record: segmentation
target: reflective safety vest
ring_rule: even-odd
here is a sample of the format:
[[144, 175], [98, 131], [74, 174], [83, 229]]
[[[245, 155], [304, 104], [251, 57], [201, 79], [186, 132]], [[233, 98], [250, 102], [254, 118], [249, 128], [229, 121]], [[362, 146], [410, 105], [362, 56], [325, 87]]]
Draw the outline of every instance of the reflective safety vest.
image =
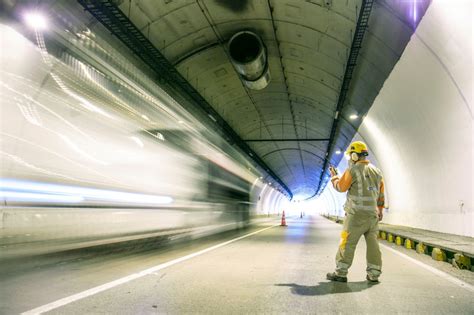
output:
[[383, 207], [384, 203], [384, 190], [381, 170], [369, 163], [355, 163], [349, 170], [350, 174], [352, 178], [350, 187], [347, 194], [347, 200], [344, 206], [344, 210], [347, 212], [372, 212], [376, 213], [378, 207]]

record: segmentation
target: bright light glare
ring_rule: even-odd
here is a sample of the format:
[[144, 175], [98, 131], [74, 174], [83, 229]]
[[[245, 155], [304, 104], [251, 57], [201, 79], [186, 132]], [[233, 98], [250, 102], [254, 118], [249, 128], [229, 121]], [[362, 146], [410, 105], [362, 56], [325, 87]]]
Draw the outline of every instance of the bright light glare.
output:
[[336, 150], [335, 154], [338, 155], [340, 155], [342, 153], [341, 150]]
[[122, 203], [145, 204], [149, 205], [158, 204], [169, 204], [173, 202], [173, 198], [166, 196], [161, 196], [133, 193], [81, 187], [35, 182], [24, 181], [11, 179], [0, 179], [0, 197], [8, 201], [53, 202], [107, 202]]
[[417, 2], [418, 1], [414, 0], [413, 5], [413, 19], [416, 24], [416, 22], [418, 17], [417, 14]]
[[357, 119], [359, 116], [357, 114], [353, 114], [348, 117], [352, 120], [353, 120]]
[[47, 21], [45, 17], [41, 14], [37, 12], [31, 12], [26, 14], [25, 15], [25, 20], [28, 26], [29, 26], [34, 29], [39, 31], [44, 30], [47, 28]]

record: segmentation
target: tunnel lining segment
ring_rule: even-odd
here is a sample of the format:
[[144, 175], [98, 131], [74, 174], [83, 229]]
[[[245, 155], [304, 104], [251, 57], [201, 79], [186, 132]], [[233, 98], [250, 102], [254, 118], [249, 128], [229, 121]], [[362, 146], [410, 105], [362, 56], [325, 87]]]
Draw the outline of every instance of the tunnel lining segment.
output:
[[162, 79], [162, 84], [167, 86], [169, 90], [174, 90], [178, 92], [180, 96], [186, 98], [190, 105], [184, 104], [180, 104], [194, 115], [202, 116], [209, 124], [209, 126], [217, 125], [219, 131], [228, 142], [232, 144], [235, 143], [245, 155], [254, 161], [278, 183], [286, 192], [290, 199], [293, 197], [292, 192], [287, 186], [251, 148], [230, 126], [221, 116], [200, 94], [177, 70], [150, 41], [113, 2], [108, 0], [96, 1], [78, 0], [79, 4], [102, 24], [114, 35], [132, 51]]

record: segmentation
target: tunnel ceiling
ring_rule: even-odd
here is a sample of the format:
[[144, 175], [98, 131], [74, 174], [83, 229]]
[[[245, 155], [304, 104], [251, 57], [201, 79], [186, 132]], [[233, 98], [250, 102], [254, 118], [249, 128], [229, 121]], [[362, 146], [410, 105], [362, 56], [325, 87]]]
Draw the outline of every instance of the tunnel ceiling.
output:
[[[401, 55], [417, 24], [429, 5], [429, 1], [387, 0], [374, 1], [359, 56], [341, 112], [332, 150], [328, 152], [331, 133], [336, 115], [336, 109], [361, 6], [363, 0], [256, 0], [252, 1], [216, 0], [126, 0], [116, 2], [121, 10], [237, 133], [284, 182], [298, 199], [312, 197], [321, 191], [327, 181], [327, 172], [323, 172], [326, 156], [329, 163], [337, 164], [342, 156], [334, 153], [338, 149], [344, 150], [352, 138], [361, 122], [361, 117], [366, 114], [386, 79]], [[249, 30], [260, 35], [267, 49], [271, 82], [263, 90], [251, 90], [245, 87], [230, 62], [227, 44], [232, 35], [241, 30]], [[360, 116], [355, 120], [348, 119], [353, 113]], [[299, 139], [299, 141], [280, 141], [285, 139]]]

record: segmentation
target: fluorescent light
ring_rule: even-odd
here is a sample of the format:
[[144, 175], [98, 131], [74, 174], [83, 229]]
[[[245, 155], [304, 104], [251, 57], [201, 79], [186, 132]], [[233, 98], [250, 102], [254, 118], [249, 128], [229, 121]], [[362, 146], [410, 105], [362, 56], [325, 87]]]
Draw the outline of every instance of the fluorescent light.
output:
[[359, 116], [357, 114], [353, 114], [348, 117], [352, 120], [353, 120], [357, 119]]
[[335, 154], [338, 155], [340, 155], [342, 153], [341, 150], [336, 150]]
[[416, 24], [416, 22], [418, 17], [417, 10], [417, 1], [415, 0], [413, 2], [413, 19]]
[[47, 29], [47, 21], [45, 17], [41, 14], [37, 12], [30, 12], [24, 15], [24, 17], [27, 25], [36, 30], [43, 30]]

